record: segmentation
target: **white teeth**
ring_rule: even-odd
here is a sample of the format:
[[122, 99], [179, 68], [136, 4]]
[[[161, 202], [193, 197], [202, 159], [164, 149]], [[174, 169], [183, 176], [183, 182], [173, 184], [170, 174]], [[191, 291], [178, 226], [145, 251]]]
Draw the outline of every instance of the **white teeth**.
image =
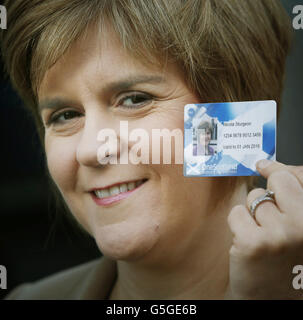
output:
[[96, 196], [99, 198], [101, 198], [108, 197], [110, 194], [108, 189], [102, 189], [104, 190], [99, 190], [95, 191]]
[[102, 197], [108, 197], [110, 194], [108, 189], [103, 189], [105, 190], [101, 190], [101, 193]]
[[127, 184], [128, 190], [130, 191], [134, 189], [135, 189], [136, 185], [135, 186], [135, 182], [131, 182]]
[[99, 190], [95, 190], [95, 195], [99, 198], [103, 198], [119, 194], [120, 193], [130, 191], [134, 189], [144, 183], [144, 181], [143, 180], [139, 180], [135, 182], [133, 182], [125, 183], [111, 187], [111, 188]]
[[113, 196], [111, 195], [116, 195], [120, 193], [120, 191], [119, 186], [114, 186], [110, 188], [109, 191], [110, 195]]
[[101, 198], [101, 191], [97, 190], [94, 191], [94, 192], [97, 197], [100, 198]]
[[123, 192], [127, 192], [128, 190], [127, 184], [121, 184], [120, 187], [120, 192], [122, 193]]

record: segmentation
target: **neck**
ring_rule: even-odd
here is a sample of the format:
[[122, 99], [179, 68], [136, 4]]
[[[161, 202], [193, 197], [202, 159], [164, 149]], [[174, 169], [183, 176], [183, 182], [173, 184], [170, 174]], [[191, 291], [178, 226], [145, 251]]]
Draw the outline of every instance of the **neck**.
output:
[[238, 189], [229, 205], [223, 208], [224, 204], [206, 216], [207, 222], [204, 229], [200, 232], [198, 237], [193, 237], [188, 246], [181, 251], [176, 252], [172, 250], [168, 253], [162, 263], [159, 263], [159, 259], [154, 263], [142, 263], [142, 261], [118, 261], [117, 265], [118, 275], [117, 280], [109, 298], [112, 299], [142, 299], [146, 300], [157, 299], [185, 300], [190, 299], [224, 299], [228, 288], [229, 278], [229, 252], [232, 242], [232, 236], [227, 223], [227, 216], [233, 206], [239, 203], [243, 203], [247, 194], [246, 187], [243, 186]]

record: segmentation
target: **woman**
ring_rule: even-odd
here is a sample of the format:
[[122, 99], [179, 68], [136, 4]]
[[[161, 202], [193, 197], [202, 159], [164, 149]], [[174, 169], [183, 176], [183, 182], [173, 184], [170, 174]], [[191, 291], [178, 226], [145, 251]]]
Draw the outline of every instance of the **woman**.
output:
[[214, 153], [214, 149], [209, 145], [211, 140], [213, 130], [211, 124], [207, 121], [202, 121], [197, 128], [197, 145], [193, 147], [193, 155], [196, 156], [213, 155]]
[[[49, 172], [71, 212], [81, 227], [93, 236], [104, 257], [37, 282], [18, 287], [8, 298], [15, 299], [212, 299], [302, 298], [302, 293], [291, 286], [293, 265], [302, 263], [303, 187], [302, 167], [293, 167], [266, 161], [258, 162], [258, 170], [268, 181], [268, 188], [276, 194], [271, 201], [261, 201], [255, 209], [249, 208], [255, 199], [266, 194], [264, 189], [247, 190], [250, 180], [246, 178], [185, 178], [182, 173], [182, 166], [177, 164], [131, 164], [100, 164], [97, 151], [102, 143], [97, 138], [101, 129], [106, 128], [115, 130], [120, 147], [102, 158], [122, 157], [130, 150], [118, 130], [121, 121], [127, 121], [130, 130], [142, 128], [150, 134], [153, 129], [183, 129], [183, 107], [187, 103], [273, 99], [280, 103], [285, 61], [289, 46], [289, 21], [278, 1], [223, 1], [219, 0], [163, 1], [143, 1], [11, 0], [6, 2], [10, 27], [2, 36], [2, 47], [4, 59], [13, 84], [36, 117], [44, 146]], [[151, 148], [150, 157], [156, 156]]]

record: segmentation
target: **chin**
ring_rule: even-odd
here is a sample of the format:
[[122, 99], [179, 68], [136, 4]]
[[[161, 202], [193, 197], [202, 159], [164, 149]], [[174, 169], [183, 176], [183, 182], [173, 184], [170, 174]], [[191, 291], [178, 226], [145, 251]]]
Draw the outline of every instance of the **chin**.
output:
[[97, 245], [103, 255], [115, 260], [133, 261], [142, 259], [149, 253], [158, 241], [160, 237], [159, 232], [159, 224], [155, 223], [150, 224], [143, 227], [139, 220], [138, 222], [133, 221], [132, 223], [126, 222], [113, 224], [100, 227], [93, 234]]

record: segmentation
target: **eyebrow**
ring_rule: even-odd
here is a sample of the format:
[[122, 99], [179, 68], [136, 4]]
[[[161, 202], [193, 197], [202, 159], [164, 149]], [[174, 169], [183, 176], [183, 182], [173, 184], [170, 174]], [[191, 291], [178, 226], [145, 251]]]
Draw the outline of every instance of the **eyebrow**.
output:
[[[149, 84], [155, 84], [165, 82], [165, 78], [163, 76], [153, 75], [149, 76], [145, 75], [140, 75], [138, 76], [128, 77], [122, 80], [112, 82], [105, 85], [102, 89], [103, 92], [110, 93], [129, 89], [134, 86], [138, 84], [148, 83]], [[52, 109], [69, 106], [75, 104], [73, 101], [60, 98], [61, 97], [54, 97], [56, 98], [46, 99], [41, 101], [38, 106], [38, 111], [40, 112], [45, 109]]]

